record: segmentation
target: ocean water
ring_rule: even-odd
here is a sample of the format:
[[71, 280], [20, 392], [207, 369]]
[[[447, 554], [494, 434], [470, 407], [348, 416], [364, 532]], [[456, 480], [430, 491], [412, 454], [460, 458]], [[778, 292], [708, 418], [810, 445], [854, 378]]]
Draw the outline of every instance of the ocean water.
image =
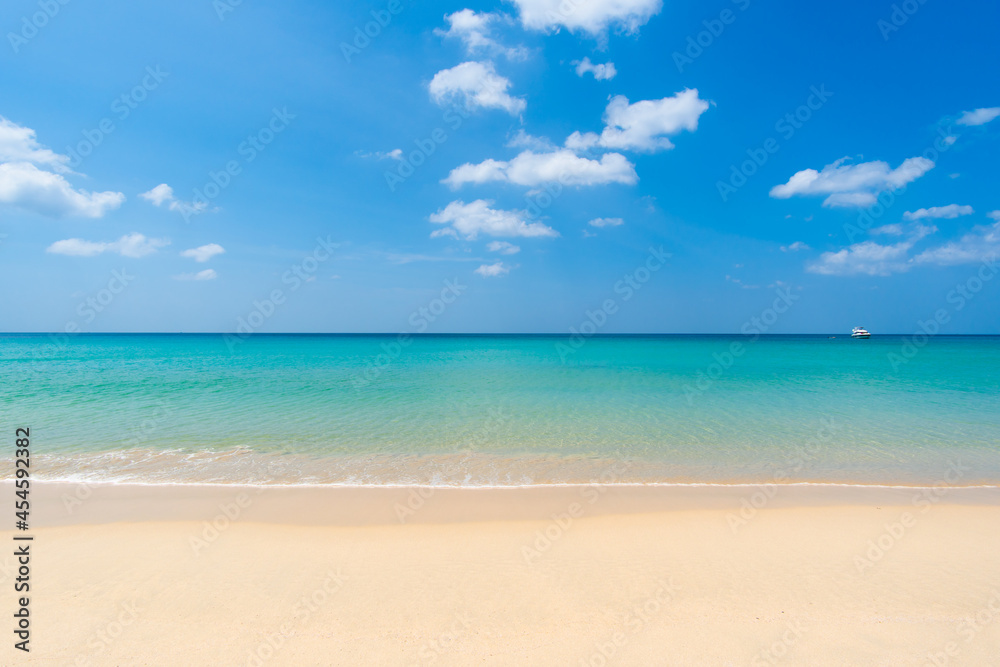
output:
[[897, 335], [855, 341], [846, 336], [600, 336], [572, 341], [566, 336], [419, 336], [401, 341], [393, 335], [255, 335], [243, 341], [219, 335], [89, 335], [0, 334], [0, 421], [11, 445], [15, 427], [31, 427], [34, 478], [50, 480], [302, 484], [406, 484], [507, 485], [559, 483], [744, 483], [787, 482], [1000, 485], [1000, 337], [936, 336], [918, 348]]

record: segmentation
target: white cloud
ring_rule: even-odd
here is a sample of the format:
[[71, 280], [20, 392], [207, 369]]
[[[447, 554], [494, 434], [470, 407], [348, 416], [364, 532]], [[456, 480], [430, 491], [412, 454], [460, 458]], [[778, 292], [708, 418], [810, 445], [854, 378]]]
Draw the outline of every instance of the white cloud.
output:
[[0, 204], [6, 204], [52, 217], [75, 216], [97, 218], [119, 207], [125, 199], [124, 193], [110, 191], [96, 192], [75, 189], [63, 176], [73, 173], [69, 166], [70, 160], [68, 156], [58, 154], [38, 143], [33, 129], [19, 125], [0, 115]]
[[691, 132], [696, 131], [700, 115], [708, 109], [709, 103], [699, 98], [697, 89], [687, 89], [672, 96], [656, 100], [644, 100], [631, 104], [625, 96], [619, 95], [612, 98], [606, 108], [603, 119], [606, 125], [601, 135], [591, 132], [585, 133], [575, 132], [566, 139], [565, 146], [573, 150], [584, 150], [597, 146], [604, 148], [643, 151], [648, 152], [671, 149], [675, 145], [666, 137], [686, 130]]
[[497, 252], [501, 254], [508, 255], [516, 254], [520, 251], [520, 247], [505, 241], [492, 241], [487, 246], [487, 250], [491, 252]]
[[994, 107], [992, 108], [981, 108], [970, 111], [965, 111], [956, 122], [958, 125], [973, 126], [977, 126], [985, 124], [1000, 116], [1000, 107]]
[[482, 108], [494, 108], [503, 110], [513, 115], [521, 114], [526, 108], [525, 99], [512, 97], [506, 92], [511, 84], [507, 78], [497, 75], [492, 62], [478, 62], [470, 61], [436, 73], [428, 87], [431, 97], [437, 104], [442, 105], [451, 102], [461, 102], [467, 109]]
[[362, 158], [388, 159], [403, 160], [403, 153], [402, 149], [398, 148], [387, 152], [377, 151], [371, 152], [359, 151], [355, 151], [355, 155]]
[[621, 218], [594, 218], [587, 223], [591, 226], [600, 228], [609, 227], [620, 226], [624, 224], [624, 220]]
[[783, 199], [795, 196], [828, 195], [823, 205], [827, 207], [861, 207], [873, 204], [880, 192], [901, 187], [917, 179], [935, 166], [932, 161], [922, 157], [907, 158], [899, 167], [892, 170], [884, 160], [855, 164], [844, 164], [850, 159], [846, 157], [824, 167], [822, 171], [807, 169], [797, 172], [786, 183], [772, 187], [770, 197]]
[[963, 215], [969, 215], [974, 213], [973, 207], [966, 205], [951, 204], [939, 207], [922, 208], [912, 212], [906, 211], [903, 215], [904, 219], [912, 221], [926, 218], [937, 219], [953, 219]]
[[572, 32], [585, 32], [598, 37], [604, 36], [610, 27], [625, 33], [634, 33], [662, 8], [662, 0], [513, 0], [518, 8], [522, 25], [527, 29], [550, 31], [566, 28]]
[[911, 229], [909, 238], [894, 244], [885, 245], [870, 241], [857, 243], [835, 252], [824, 252], [818, 260], [806, 266], [808, 272], [819, 274], [840, 276], [857, 275], [886, 276], [907, 271], [914, 265], [908, 258], [909, 251], [920, 240], [937, 231], [935, 227], [916, 224]]
[[117, 253], [123, 256], [133, 258], [139, 258], [156, 252], [158, 248], [169, 245], [169, 240], [163, 239], [148, 238], [138, 233], [130, 233], [113, 242], [92, 242], [77, 238], [66, 239], [55, 242], [46, 249], [48, 253], [72, 256], [89, 257], [108, 252]]
[[582, 61], [574, 61], [573, 64], [576, 65], [575, 71], [578, 77], [582, 77], [587, 73], [592, 73], [596, 80], [608, 80], [612, 79], [616, 76], [617, 71], [613, 62], [609, 62], [604, 64], [593, 64], [588, 57], [584, 57]]
[[634, 167], [623, 155], [616, 153], [605, 154], [598, 160], [581, 157], [569, 150], [563, 149], [539, 154], [527, 149], [510, 161], [499, 161], [490, 159], [478, 164], [466, 163], [452, 170], [443, 182], [455, 189], [466, 183], [482, 183], [494, 181], [506, 182], [526, 186], [535, 186], [545, 183], [558, 181], [564, 185], [596, 185], [612, 183], [633, 184], [638, 180]]
[[492, 35], [492, 26], [498, 23], [510, 23], [510, 18], [504, 15], [492, 13], [478, 13], [470, 9], [463, 9], [444, 17], [449, 25], [449, 30], [435, 29], [435, 33], [446, 38], [450, 37], [459, 39], [463, 43], [468, 54], [483, 53], [502, 54], [511, 59], [524, 59], [527, 55], [527, 50], [523, 47], [504, 47]]
[[987, 216], [994, 220], [999, 221], [1000, 221], [1000, 210], [995, 210], [988, 213]]
[[509, 273], [511, 269], [502, 262], [497, 262], [490, 265], [483, 264], [473, 272], [483, 277], [500, 277]]
[[448, 235], [473, 240], [481, 233], [495, 237], [555, 237], [559, 235], [555, 230], [539, 222], [527, 222], [525, 214], [520, 211], [497, 210], [488, 207], [494, 202], [480, 199], [467, 204], [462, 201], [454, 201], [428, 218], [432, 223], [450, 225], [432, 232], [432, 237]]
[[514, 136], [509, 139], [505, 145], [506, 147], [515, 148], [525, 148], [537, 151], [549, 151], [558, 150], [558, 147], [546, 137], [539, 137], [528, 134], [522, 129], [518, 129]]
[[921, 265], [951, 266], [995, 261], [1000, 254], [1000, 212], [995, 212], [997, 222], [983, 226], [978, 226], [960, 238], [925, 250], [911, 257], [910, 252], [917, 242], [937, 231], [937, 227], [914, 223], [908, 229], [898, 224], [888, 225], [871, 230], [871, 234], [899, 236], [908, 233], [907, 238], [894, 244], [885, 245], [870, 241], [854, 244], [836, 252], [824, 252], [818, 260], [805, 268], [808, 272], [838, 276], [863, 274], [884, 276], [904, 272]]
[[156, 206], [160, 206], [165, 202], [170, 203], [176, 200], [175, 199], [172, 188], [168, 185], [164, 183], [157, 186], [146, 192], [139, 194], [140, 197], [149, 201]]
[[180, 253], [181, 257], [191, 258], [200, 263], [204, 263], [214, 256], [225, 252], [224, 248], [218, 244], [212, 243], [195, 248], [185, 250]]
[[470, 9], [464, 9], [445, 16], [449, 26], [448, 30], [435, 29], [436, 33], [446, 37], [456, 37], [463, 42], [468, 52], [491, 47], [495, 43], [488, 35], [490, 22], [496, 19], [496, 15], [489, 13], [478, 13]]
[[186, 202], [180, 200], [175, 197], [173, 190], [168, 184], [164, 183], [158, 185], [150, 190], [139, 195], [140, 197], [149, 201], [154, 205], [158, 207], [167, 204], [168, 209], [172, 211], [178, 211], [182, 213], [202, 213], [207, 207], [207, 202], [203, 201], [194, 203]]
[[28, 162], [9, 162], [0, 164], [0, 204], [7, 204], [52, 217], [58, 217], [68, 215], [95, 218], [101, 217], [107, 212], [118, 208], [126, 198], [123, 193], [110, 191], [100, 192], [91, 192], [75, 189], [62, 175], [43, 170]]
[[198, 281], [213, 280], [217, 278], [217, 273], [212, 269], [206, 269], [196, 273], [186, 273], [173, 276], [174, 280], [189, 281]]
[[849, 246], [837, 252], [826, 252], [815, 262], [807, 266], [807, 271], [811, 273], [840, 276], [861, 274], [886, 276], [896, 272], [904, 271], [909, 268], [905, 261], [906, 256], [912, 244], [906, 241], [892, 245], [882, 245], [869, 240]]
[[[1000, 220], [992, 225], [975, 227], [971, 232], [963, 236], [958, 240], [947, 243], [939, 247], [927, 250], [916, 256], [913, 261], [919, 264], [952, 265], [993, 261], [1000, 255]], [[994, 219], [1000, 218], [999, 214]]]
[[846, 192], [830, 194], [823, 203], [823, 206], [833, 208], [860, 208], [872, 206], [876, 203], [877, 197], [875, 193], [869, 192]]
[[0, 162], [25, 162], [45, 166], [59, 173], [72, 173], [69, 164], [70, 160], [68, 156], [55, 153], [39, 144], [36, 139], [36, 134], [33, 129], [19, 125], [5, 118], [0, 115]]
[[787, 246], [780, 246], [780, 252], [795, 252], [807, 250], [811, 250], [810, 246], [800, 241], [796, 241]]
[[879, 235], [902, 236], [904, 232], [903, 224], [895, 223], [893, 224], [889, 224], [872, 229], [868, 232], [873, 235]]

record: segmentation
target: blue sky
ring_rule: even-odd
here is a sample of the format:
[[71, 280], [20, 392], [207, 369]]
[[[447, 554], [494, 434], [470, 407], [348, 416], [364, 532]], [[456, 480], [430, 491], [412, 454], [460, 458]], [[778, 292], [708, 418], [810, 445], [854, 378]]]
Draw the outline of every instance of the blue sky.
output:
[[[1000, 333], [1000, 280], [994, 280], [1000, 238], [997, 151], [1000, 134], [1000, 48], [995, 39], [1000, 7], [980, 2], [843, 2], [835, 8], [811, 3], [516, 0], [496, 3], [178, 1], [173, 3], [14, 2], [0, 11], [0, 278], [3, 282], [0, 329], [10, 331], [309, 331], [568, 332], [610, 300], [616, 305], [602, 332], [737, 332], [784, 295], [794, 304], [767, 327], [769, 332], [843, 332], [860, 323], [877, 332], [909, 333], [944, 309], [949, 333]], [[650, 247], [671, 257], [649, 271]]]

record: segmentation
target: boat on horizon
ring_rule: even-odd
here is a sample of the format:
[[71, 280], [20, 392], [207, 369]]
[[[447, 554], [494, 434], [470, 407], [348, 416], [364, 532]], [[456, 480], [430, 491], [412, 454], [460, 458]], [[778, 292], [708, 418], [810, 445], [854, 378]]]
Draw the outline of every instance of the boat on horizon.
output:
[[870, 333], [863, 327], [854, 327], [852, 331], [851, 338], [861, 338], [866, 339], [870, 337]]

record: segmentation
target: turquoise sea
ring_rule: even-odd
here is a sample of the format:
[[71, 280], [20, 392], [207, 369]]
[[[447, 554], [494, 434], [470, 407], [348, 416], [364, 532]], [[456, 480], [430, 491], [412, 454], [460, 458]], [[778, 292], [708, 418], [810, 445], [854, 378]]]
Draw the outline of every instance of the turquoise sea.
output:
[[508, 485], [581, 482], [650, 483], [830, 482], [872, 484], [1000, 485], [1000, 336], [938, 336], [916, 341], [894, 335], [854, 341], [848, 336], [599, 336], [571, 341], [567, 336], [254, 335], [244, 340], [220, 335], [0, 334], [0, 420], [12, 448], [14, 428], [31, 427], [34, 478], [50, 480], [307, 484], [409, 484]]

